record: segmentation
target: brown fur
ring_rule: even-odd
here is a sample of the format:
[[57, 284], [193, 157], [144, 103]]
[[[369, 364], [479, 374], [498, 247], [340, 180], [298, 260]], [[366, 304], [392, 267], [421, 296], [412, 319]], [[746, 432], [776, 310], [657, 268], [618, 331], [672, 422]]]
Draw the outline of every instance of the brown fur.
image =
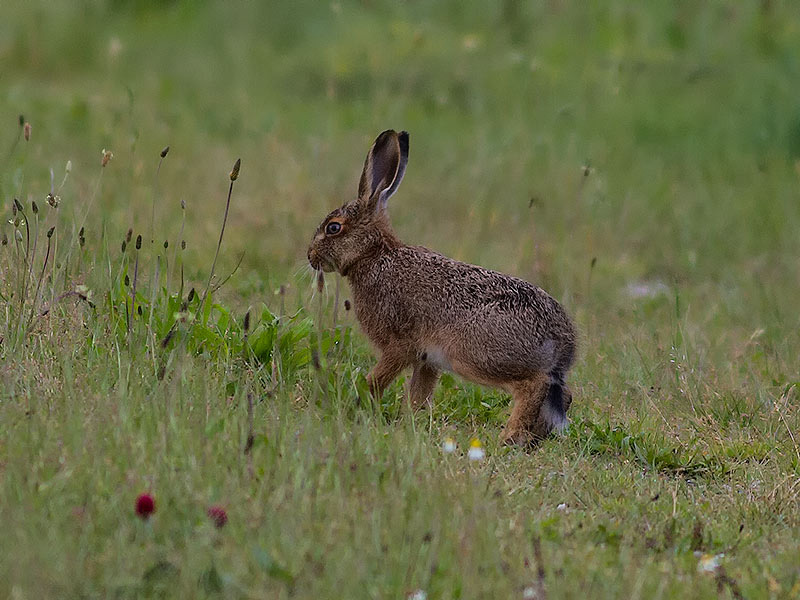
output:
[[502, 438], [509, 443], [529, 443], [545, 437], [553, 428], [566, 425], [565, 412], [573, 398], [564, 380], [577, 352], [575, 328], [561, 305], [543, 290], [523, 280], [447, 258], [424, 247], [406, 245], [399, 240], [389, 224], [386, 203], [399, 184], [407, 161], [408, 135], [389, 130], [378, 136], [365, 162], [357, 199], [331, 212], [321, 223], [307, 253], [312, 268], [339, 272], [350, 281], [356, 316], [365, 333], [380, 352], [379, 361], [367, 377], [372, 391], [377, 397], [405, 367], [413, 367], [409, 401], [414, 409], [429, 403], [440, 372], [445, 369], [480, 384], [501, 388], [512, 394], [514, 405]]

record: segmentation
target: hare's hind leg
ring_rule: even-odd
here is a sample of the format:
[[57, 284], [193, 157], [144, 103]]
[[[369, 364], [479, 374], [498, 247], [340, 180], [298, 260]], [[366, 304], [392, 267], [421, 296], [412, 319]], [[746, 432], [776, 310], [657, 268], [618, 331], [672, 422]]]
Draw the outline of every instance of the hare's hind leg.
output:
[[425, 361], [420, 361], [415, 364], [410, 386], [410, 402], [413, 410], [417, 410], [425, 404], [431, 402], [433, 391], [439, 376], [439, 371], [435, 367]]
[[515, 382], [509, 386], [512, 394], [512, 412], [501, 436], [502, 441], [511, 445], [530, 445], [536, 443], [546, 436], [549, 431], [541, 415], [541, 409], [548, 392], [548, 377], [543, 374], [538, 374], [530, 379]]
[[568, 422], [565, 413], [572, 401], [572, 393], [563, 381], [563, 377], [556, 372], [548, 375], [539, 374], [528, 380], [517, 382], [511, 385], [513, 404], [512, 413], [502, 435], [502, 439], [505, 443], [521, 445], [536, 444], [554, 431], [565, 431]]

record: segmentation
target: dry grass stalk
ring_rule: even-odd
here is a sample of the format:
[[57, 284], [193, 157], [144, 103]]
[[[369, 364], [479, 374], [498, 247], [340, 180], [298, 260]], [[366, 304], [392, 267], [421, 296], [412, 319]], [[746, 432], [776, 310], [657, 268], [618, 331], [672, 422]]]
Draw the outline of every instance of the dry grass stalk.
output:
[[234, 183], [238, 177], [241, 165], [241, 159], [237, 159], [232, 170], [229, 175], [230, 183], [222, 225], [218, 242], [208, 281], [200, 304], [200, 310], [202, 311], [210, 289], [223, 238], [228, 217], [232, 192]]

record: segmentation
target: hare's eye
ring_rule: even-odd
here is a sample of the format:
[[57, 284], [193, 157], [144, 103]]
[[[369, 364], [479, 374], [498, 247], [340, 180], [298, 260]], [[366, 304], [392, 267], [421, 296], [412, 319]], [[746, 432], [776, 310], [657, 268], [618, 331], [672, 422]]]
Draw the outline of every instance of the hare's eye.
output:
[[341, 230], [341, 224], [335, 221], [331, 221], [326, 225], [325, 231], [327, 235], [334, 235], [338, 234]]

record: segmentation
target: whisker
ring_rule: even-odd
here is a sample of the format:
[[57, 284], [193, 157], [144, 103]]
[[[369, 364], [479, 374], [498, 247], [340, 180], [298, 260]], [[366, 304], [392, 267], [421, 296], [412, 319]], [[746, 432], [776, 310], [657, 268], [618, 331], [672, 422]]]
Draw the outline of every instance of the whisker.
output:
[[306, 261], [302, 261], [304, 262], [297, 266], [293, 272], [293, 277], [298, 278], [303, 278], [310, 277], [314, 270], [312, 266]]
[[316, 270], [312, 269], [314, 276], [309, 280], [309, 284], [311, 291], [311, 297], [309, 303], [313, 303], [314, 299], [316, 298], [317, 292], [317, 281]]

